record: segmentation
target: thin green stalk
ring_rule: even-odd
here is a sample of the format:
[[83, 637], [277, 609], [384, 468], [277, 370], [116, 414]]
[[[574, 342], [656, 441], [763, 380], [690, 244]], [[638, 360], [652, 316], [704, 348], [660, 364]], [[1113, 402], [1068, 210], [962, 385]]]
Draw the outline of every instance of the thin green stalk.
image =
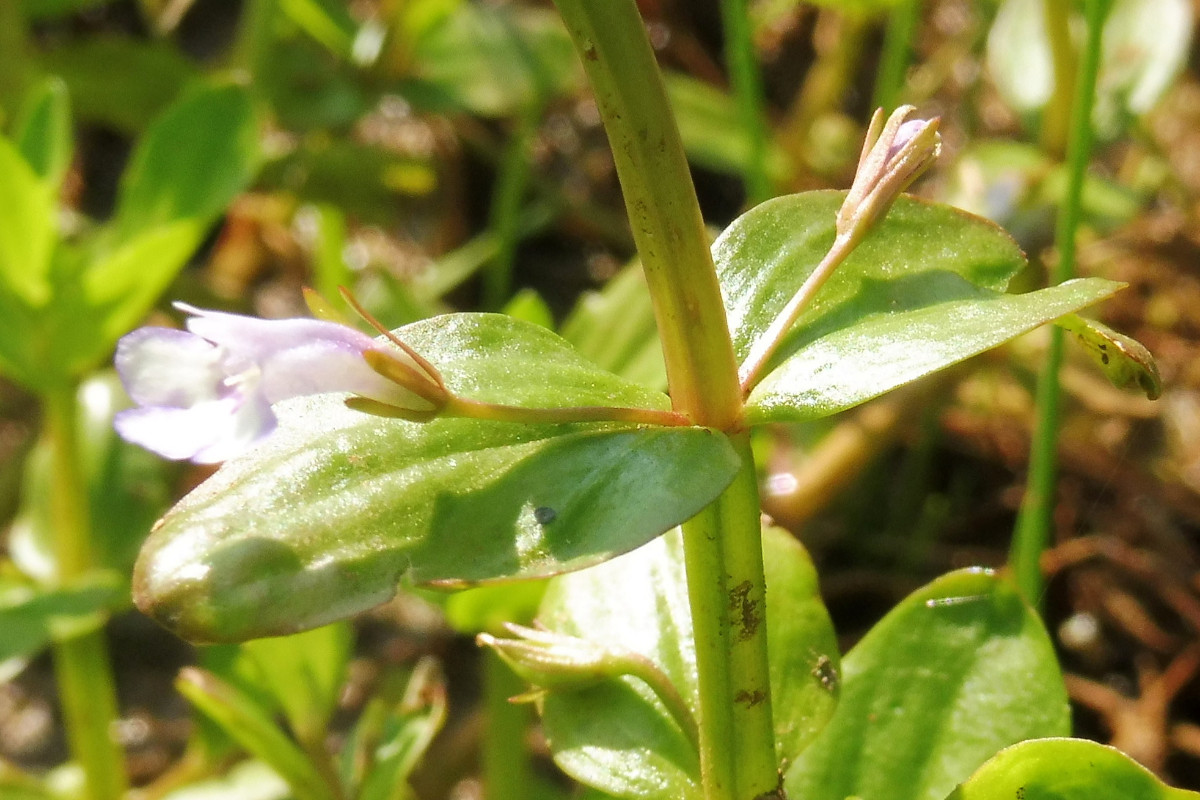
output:
[[267, 56], [271, 35], [271, 27], [276, 9], [276, 0], [247, 0], [242, 9], [238, 29], [231, 56], [231, 66], [246, 71], [252, 75], [259, 75], [262, 60]]
[[484, 673], [483, 682], [486, 717], [482, 747], [485, 796], [491, 800], [525, 797], [532, 795], [533, 775], [529, 753], [524, 743], [531, 721], [531, 705], [510, 703], [508, 699], [525, 691], [527, 687], [491, 648], [483, 648]]
[[741, 127], [748, 143], [748, 157], [744, 176], [748, 205], [755, 205], [769, 199], [773, 193], [767, 169], [768, 143], [768, 130], [761, 74], [758, 69], [749, 15], [746, 0], [722, 0], [721, 4], [725, 41], [724, 51]]
[[[72, 756], [84, 772], [86, 797], [90, 800], [116, 800], [124, 794], [127, 784], [122, 750], [112, 736], [117, 710], [115, 687], [103, 629], [97, 629], [56, 643], [53, 652], [64, 723]], [[46, 432], [52, 446], [54, 551], [59, 583], [68, 584], [85, 576], [92, 566], [92, 550], [86, 485], [81, 471], [77, 421], [76, 386], [68, 385], [47, 393], [44, 398]]]
[[537, 128], [538, 112], [531, 109], [522, 113], [502, 155], [491, 201], [488, 230], [494, 234], [498, 248], [483, 274], [483, 306], [489, 310], [500, 310], [512, 294], [512, 276], [516, 250], [521, 232], [521, 209], [530, 178], [530, 147]]
[[721, 798], [746, 800], [772, 794], [778, 787], [778, 765], [775, 751], [768, 672], [763, 569], [757, 480], [747, 433], [734, 438], [743, 465], [733, 483], [715, 502], [683, 526], [685, 561], [700, 683], [701, 762], [706, 800]]
[[[1061, 328], [1052, 325], [1046, 361], [1039, 376], [1036, 401], [1039, 415], [1031, 447], [1031, 461], [1026, 491], [1017, 521], [1009, 560], [1016, 582], [1029, 602], [1039, 605], [1043, 589], [1039, 558], [1049, 542], [1053, 516], [1057, 463], [1056, 445], [1060, 411], [1058, 374], [1062, 359], [1063, 340]], [[1066, 192], [1057, 219], [1055, 237], [1059, 257], [1050, 277], [1053, 285], [1072, 278], [1075, 272], [1075, 239], [1081, 212], [1081, 195], [1092, 146], [1091, 116], [1100, 62], [1103, 25], [1111, 0], [1086, 0], [1087, 41], [1077, 78], [1071, 117], [1071, 133], [1068, 149]]]
[[889, 17], [875, 85], [873, 105], [890, 112], [900, 104], [908, 68], [913, 38], [920, 18], [921, 0], [902, 0], [892, 8]]
[[[589, 76], [610, 141], [634, 235], [653, 301], [675, 410], [692, 418], [697, 424], [729, 431], [740, 423], [742, 404], [735, 360], [711, 254], [687, 164], [657, 65], [634, 0], [555, 0]], [[684, 526], [685, 557], [699, 680], [701, 776], [705, 800], [750, 800], [777, 790], [778, 772], [771, 715], [757, 486], [746, 436], [732, 439], [743, 457], [743, 468], [729, 490]]]

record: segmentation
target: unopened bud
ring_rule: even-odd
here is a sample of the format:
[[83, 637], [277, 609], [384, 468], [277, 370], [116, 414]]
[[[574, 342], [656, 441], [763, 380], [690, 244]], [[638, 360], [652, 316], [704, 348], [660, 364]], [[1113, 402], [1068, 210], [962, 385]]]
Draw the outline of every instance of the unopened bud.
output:
[[882, 108], [876, 111], [867, 134], [854, 181], [837, 216], [836, 227], [839, 236], [858, 240], [879, 219], [887, 212], [894, 200], [918, 178], [934, 161], [940, 152], [941, 140], [938, 131], [939, 120], [905, 120], [916, 109], [912, 106], [901, 106], [884, 123]]

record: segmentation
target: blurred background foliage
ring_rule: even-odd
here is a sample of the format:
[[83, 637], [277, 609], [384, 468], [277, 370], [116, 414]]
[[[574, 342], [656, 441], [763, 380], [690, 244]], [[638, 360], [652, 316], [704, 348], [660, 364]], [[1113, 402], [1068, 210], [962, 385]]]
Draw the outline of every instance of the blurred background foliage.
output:
[[[556, 329], [596, 363], [649, 385], [665, 386], [662, 362], [605, 138], [570, 43], [548, 3], [447, 0], [10, 0], [0, 3], [0, 128], [51, 176], [58, 195], [46, 230], [90, 266], [51, 275], [63, 300], [37, 330], [70, 331], [68, 350], [45, 358], [6, 312], [0, 388], [0, 520], [7, 532], [0, 576], [0, 797], [69, 796], [79, 777], [56, 767], [67, 758], [45, 646], [70, 632], [109, 622], [119, 699], [118, 732], [139, 797], [410, 797], [426, 798], [479, 796], [490, 775], [518, 763], [549, 798], [572, 795], [525, 716], [502, 701], [519, 690], [476, 654], [468, 635], [532, 617], [541, 589], [532, 584], [438, 596], [411, 593], [351, 624], [243, 646], [191, 649], [129, 610], [128, 575], [141, 538], [165, 506], [208, 474], [200, 467], [166, 465], [113, 437], [110, 416], [128, 401], [103, 364], [116, 337], [143, 319], [171, 325], [170, 299], [271, 317], [303, 314], [302, 285], [332, 297], [346, 285], [389, 327], [451, 309], [499, 310]], [[1051, 580], [1046, 606], [1082, 733], [1116, 744], [1180, 786], [1200, 789], [1200, 483], [1200, 54], [1191, 38], [1195, 8], [1186, 0], [1116, 0], [1106, 28], [1095, 129], [1101, 143], [1085, 191], [1080, 271], [1131, 284], [1099, 314], [1155, 352], [1168, 389], [1157, 405], [1110, 387], [1080, 359], [1068, 364], [1056, 544], [1043, 561]], [[1054, 119], [1065, 111], [1042, 0], [845, 2], [645, 0], [640, 4], [666, 76], [707, 221], [718, 231], [756, 198], [849, 183], [869, 108], [906, 102], [943, 117], [944, 157], [919, 191], [998, 221], [1015, 234], [1033, 264], [1022, 286], [1042, 285], [1064, 176]], [[775, 427], [757, 440], [766, 509], [815, 553], [828, 606], [846, 645], [917, 584], [959, 565], [1002, 564], [1024, 477], [1038, 336], [821, 423]], [[50, 459], [38, 437], [37, 388], [59, 373], [80, 379], [81, 454], [96, 539], [93, 569], [70, 587], [53, 581]], [[483, 721], [488, 715], [517, 714], [507, 753]], [[748, 88], [735, 69], [738, 41], [758, 67]]]

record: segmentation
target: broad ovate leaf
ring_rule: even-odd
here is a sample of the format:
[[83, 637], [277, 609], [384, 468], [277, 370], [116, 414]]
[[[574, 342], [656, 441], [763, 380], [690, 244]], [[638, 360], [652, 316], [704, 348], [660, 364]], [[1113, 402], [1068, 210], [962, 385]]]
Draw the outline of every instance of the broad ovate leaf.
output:
[[949, 796], [947, 800], [1120, 800], [1185, 800], [1199, 798], [1200, 794], [1167, 786], [1148, 770], [1117, 749], [1086, 740], [1063, 738], [1028, 740], [1004, 749], [991, 758]]
[[[592, 569], [552, 579], [538, 620], [552, 631], [581, 637], [602, 647], [631, 650], [651, 660], [673, 684], [695, 715], [698, 704], [697, 673], [680, 533], [675, 531], [635, 551]], [[665, 707], [646, 684], [630, 676], [577, 690], [550, 692], [543, 701], [543, 723], [557, 764], [578, 780], [614, 796], [626, 798], [700, 798], [698, 755]], [[829, 719], [836, 701], [839, 656], [831, 623], [818, 594], [815, 570], [802, 546], [782, 529], [766, 528], [763, 533], [771, 682], [778, 754], [785, 761], [795, 757]]]
[[[1120, 288], [1120, 284], [1099, 279], [1084, 279], [1026, 295], [1002, 294], [1010, 278], [1026, 263], [1021, 251], [1005, 232], [990, 222], [958, 210], [903, 197], [827, 281], [798, 320], [748, 400], [747, 420], [753, 423], [806, 420], [832, 414], [1003, 343], [1046, 322], [1100, 300]], [[736, 220], [713, 246], [737, 357], [742, 360], [825, 254], [835, 238], [835, 215], [845, 196], [843, 192], [812, 192], [769, 200]]]
[[[454, 418], [417, 423], [374, 417], [345, 408], [342, 395], [321, 395], [277, 404], [280, 428], [254, 450], [229, 462], [161, 519], [143, 550], [134, 577], [138, 605], [186, 638], [211, 641], [244, 639], [304, 630], [364, 610], [391, 597], [403, 576], [414, 582], [462, 585], [495, 579], [540, 577], [593, 565], [640, 545], [694, 515], [728, 485], [739, 463], [727, 438], [711, 429], [614, 424], [522, 424]], [[533, 407], [610, 405], [667, 408], [668, 398], [597, 368], [549, 330], [500, 315], [460, 314], [427, 320], [399, 329], [396, 333], [438, 367], [451, 391], [471, 399]]]
[[940, 800], [999, 749], [1029, 738], [1066, 735], [1070, 725], [1067, 697], [1051, 641], [1035, 612], [1022, 601], [1016, 589], [986, 570], [964, 570], [948, 574], [912, 594], [891, 611], [843, 660], [842, 697], [831, 721], [788, 771], [785, 783], [789, 796], [817, 800], [841, 800], [850, 796], [886, 800]]

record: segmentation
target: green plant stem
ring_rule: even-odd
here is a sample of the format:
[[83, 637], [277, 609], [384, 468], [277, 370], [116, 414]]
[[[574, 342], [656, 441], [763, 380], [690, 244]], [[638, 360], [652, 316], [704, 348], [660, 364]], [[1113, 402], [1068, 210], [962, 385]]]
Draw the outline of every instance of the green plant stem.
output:
[[[589, 76], [610, 141], [634, 235], [653, 300], [674, 407], [699, 424], [727, 431], [737, 429], [742, 413], [742, 400], [728, 327], [707, 238], [679, 136], [657, 65], [634, 0], [555, 0]], [[705, 800], [749, 800], [776, 791], [778, 780], [768, 674], [760, 521], [756, 477], [746, 434], [733, 437], [744, 462], [738, 477], [719, 499], [683, 526], [686, 568], [698, 670], [701, 779]]]
[[484, 669], [483, 682], [486, 719], [482, 747], [485, 796], [491, 800], [500, 800], [531, 796], [533, 773], [529, 754], [525, 745], [526, 737], [531, 721], [531, 707], [526, 703], [510, 703], [508, 699], [527, 690], [525, 684], [491, 648], [483, 648]]
[[1052, 95], [1044, 110], [1040, 134], [1041, 144], [1045, 150], [1056, 157], [1062, 157], [1068, 145], [1068, 138], [1078, 128], [1073, 116], [1073, 104], [1079, 100], [1075, 90], [1076, 82], [1076, 54], [1071, 40], [1070, 23], [1071, 2], [1067, 0], [1043, 0], [1043, 21], [1051, 53], [1054, 84]]
[[231, 67], [247, 71], [251, 75], [258, 76], [261, 72], [262, 63], [269, 53], [269, 46], [271, 38], [271, 27], [276, 8], [277, 0], [247, 0], [242, 9], [235, 41], [231, 53]]
[[921, 0], [901, 0], [890, 11], [874, 92], [873, 106], [881, 107], [889, 113], [899, 105], [905, 82], [913, 38], [920, 16]]
[[742, 459], [742, 469], [719, 499], [683, 526], [685, 561], [700, 683], [701, 761], [706, 799], [727, 798], [750, 800], [775, 791], [778, 783], [778, 766], [775, 755], [766, 644], [765, 603], [758, 488], [748, 433], [733, 438]]
[[[1060, 394], [1058, 377], [1063, 351], [1063, 331], [1052, 325], [1046, 360], [1039, 377], [1036, 395], [1038, 418], [1031, 446], [1030, 467], [1026, 490], [1016, 524], [1009, 562], [1019, 587], [1029, 603], [1039, 605], [1044, 586], [1039, 561], [1049, 541], [1053, 514], [1057, 465], [1057, 435], [1060, 413]], [[1091, 117], [1100, 62], [1103, 23], [1109, 7], [1109, 0], [1088, 0], [1086, 4], [1087, 42], [1079, 70], [1071, 116], [1071, 134], [1068, 146], [1067, 183], [1064, 199], [1058, 215], [1055, 234], [1058, 258], [1051, 275], [1051, 283], [1056, 284], [1072, 278], [1075, 272], [1075, 238], [1080, 219], [1082, 190], [1092, 146]]]
[[512, 293], [512, 276], [516, 250], [521, 232], [521, 208], [530, 179], [529, 149], [537, 129], [539, 114], [536, 109], [528, 109], [522, 113], [500, 160], [490, 211], [489, 229], [496, 237], [497, 249], [483, 275], [483, 304], [486, 309], [495, 311], [502, 308]]
[[[66, 732], [72, 756], [84, 772], [87, 796], [91, 800], [116, 800], [124, 794], [127, 786], [122, 750], [112, 736], [117, 710], [115, 687], [103, 629], [99, 628], [58, 642], [52, 648]], [[76, 386], [66, 385], [44, 394], [45, 426], [52, 447], [53, 470], [53, 544], [58, 582], [68, 584], [85, 576], [92, 567], [92, 550], [86, 484], [82, 474], [78, 435]]]
[[654, 56], [634, 0], [555, 0], [584, 63], [609, 138], [633, 232], [654, 305], [674, 406], [699, 424], [726, 430], [737, 423], [742, 407], [730, 337], [706, 233], [677, 128]]
[[761, 75], [758, 69], [749, 14], [746, 0], [722, 0], [721, 4], [725, 41], [725, 58], [742, 129], [749, 145], [747, 167], [744, 177], [749, 205], [755, 205], [769, 199], [773, 193], [767, 167], [769, 136]]
[[593, 407], [531, 408], [481, 402], [454, 396], [450, 398], [440, 414], [444, 416], [454, 416], [529, 424], [593, 422], [617, 421], [669, 427], [691, 425], [689, 418], [677, 412], [643, 408], [597, 406]]

